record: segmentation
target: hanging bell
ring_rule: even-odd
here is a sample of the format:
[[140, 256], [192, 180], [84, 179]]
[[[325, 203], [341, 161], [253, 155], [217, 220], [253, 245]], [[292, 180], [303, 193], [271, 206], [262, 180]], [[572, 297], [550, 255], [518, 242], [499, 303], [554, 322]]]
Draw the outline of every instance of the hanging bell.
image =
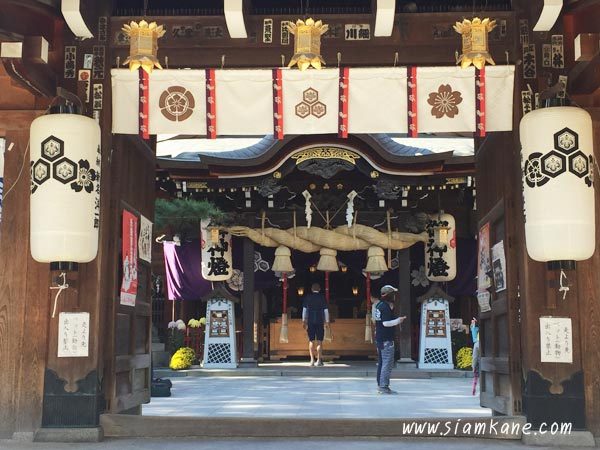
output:
[[337, 252], [338, 251], [326, 248], [322, 248], [320, 251], [320, 258], [317, 266], [317, 270], [327, 272], [335, 272], [339, 270], [337, 259], [336, 258]]
[[275, 272], [289, 273], [294, 271], [291, 260], [291, 252], [289, 248], [284, 246], [278, 246], [275, 252], [275, 258], [271, 269]]
[[388, 267], [387, 263], [385, 259], [385, 254], [383, 249], [375, 246], [371, 246], [368, 250], [367, 254], [368, 258], [366, 268], [363, 270], [367, 273], [382, 273], [387, 271]]

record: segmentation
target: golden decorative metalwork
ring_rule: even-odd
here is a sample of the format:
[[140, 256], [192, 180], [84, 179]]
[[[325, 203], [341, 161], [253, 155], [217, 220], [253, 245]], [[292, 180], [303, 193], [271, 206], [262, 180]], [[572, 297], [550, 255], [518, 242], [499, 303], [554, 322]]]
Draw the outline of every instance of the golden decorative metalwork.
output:
[[194, 181], [188, 181], [187, 184], [187, 188], [190, 189], [207, 189], [208, 187], [207, 183], [206, 182]]
[[328, 25], [323, 24], [321, 20], [315, 22], [311, 17], [305, 21], [298, 19], [295, 24], [292, 22], [287, 25], [289, 31], [295, 36], [294, 43], [294, 54], [287, 67], [292, 67], [297, 64], [298, 68], [303, 71], [311, 66], [317, 69], [321, 69], [321, 65], [325, 65], [325, 62], [320, 53], [321, 37], [328, 29]]
[[465, 177], [456, 177], [452, 178], [446, 178], [446, 183], [447, 185], [460, 184], [466, 184], [467, 180]]
[[476, 17], [472, 20], [465, 19], [461, 22], [457, 22], [454, 26], [455, 31], [462, 35], [462, 53], [457, 61], [463, 69], [468, 67], [472, 64], [480, 70], [487, 62], [493, 65], [496, 65], [489, 52], [488, 41], [488, 33], [496, 27], [496, 21], [488, 18], [482, 19]]
[[378, 178], [380, 174], [379, 173], [379, 172], [374, 170], [370, 172], [370, 176], [373, 180], [374, 179]]
[[291, 158], [296, 160], [296, 165], [298, 165], [305, 161], [315, 159], [340, 159], [348, 162], [354, 165], [356, 164], [356, 160], [361, 158], [358, 154], [352, 151], [345, 149], [333, 147], [316, 147], [296, 152]]
[[123, 65], [129, 64], [130, 70], [134, 71], [141, 67], [148, 73], [151, 73], [154, 67], [162, 69], [157, 57], [157, 40], [165, 34], [163, 26], [159, 26], [154, 22], [149, 23], [142, 19], [139, 23], [133, 21], [123, 26], [122, 30], [130, 39], [130, 53]]
[[273, 178], [277, 179], [281, 179], [282, 175], [280, 171], [275, 171], [273, 174]]

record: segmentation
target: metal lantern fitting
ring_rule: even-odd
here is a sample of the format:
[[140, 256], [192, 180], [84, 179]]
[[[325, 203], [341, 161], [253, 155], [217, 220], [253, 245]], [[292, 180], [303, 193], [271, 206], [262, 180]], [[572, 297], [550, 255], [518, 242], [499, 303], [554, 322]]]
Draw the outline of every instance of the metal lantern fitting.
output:
[[288, 24], [288, 29], [295, 37], [294, 50], [294, 54], [287, 67], [292, 67], [297, 64], [298, 68], [303, 71], [311, 66], [317, 69], [321, 69], [321, 65], [325, 65], [325, 62], [320, 53], [321, 37], [328, 29], [328, 25], [323, 24], [321, 20], [315, 22], [311, 17], [305, 21], [298, 19], [295, 24], [293, 23]]
[[162, 69], [157, 57], [157, 40], [165, 34], [163, 26], [159, 26], [154, 22], [149, 23], [142, 19], [139, 23], [133, 21], [123, 26], [122, 30], [130, 39], [130, 53], [123, 65], [129, 64], [130, 70], [134, 71], [141, 67], [148, 73], [151, 73], [154, 67]]
[[300, 296], [300, 297], [304, 295], [304, 287], [298, 287], [297, 292], [298, 296]]
[[209, 227], [207, 228], [210, 232], [211, 241], [214, 242], [218, 242], [219, 238], [219, 228], [215, 227]]
[[[439, 225], [434, 228], [434, 238], [435, 242], [440, 246], [449, 244], [449, 237], [448, 239], [450, 229], [451, 229], [449, 226], [445, 225]], [[443, 223], [440, 218], [439, 223]]]
[[478, 69], [482, 69], [486, 62], [496, 65], [489, 52], [488, 41], [488, 33], [496, 27], [496, 21], [488, 18], [482, 19], [476, 17], [472, 20], [465, 19], [461, 22], [457, 22], [454, 26], [455, 31], [462, 35], [462, 53], [457, 62], [463, 69], [468, 67], [472, 64]]
[[352, 289], [352, 294], [355, 296], [357, 296], [359, 292], [359, 290], [357, 286], [353, 286]]

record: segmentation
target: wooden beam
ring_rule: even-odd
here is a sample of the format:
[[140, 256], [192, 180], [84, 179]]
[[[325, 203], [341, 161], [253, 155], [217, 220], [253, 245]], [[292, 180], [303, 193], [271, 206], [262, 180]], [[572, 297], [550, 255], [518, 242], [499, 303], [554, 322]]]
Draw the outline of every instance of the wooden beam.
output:
[[595, 55], [599, 54], [600, 48], [600, 33], [581, 33], [576, 36], [574, 44], [575, 62], [585, 61], [591, 61]]
[[[341, 15], [325, 15], [318, 17], [330, 26], [330, 31], [322, 37], [321, 50], [326, 62], [330, 65], [335, 65], [340, 51], [343, 64], [357, 66], [394, 64], [395, 53], [399, 53], [397, 64], [455, 64], [455, 51], [460, 48], [460, 36], [451, 28], [457, 20], [461, 20], [464, 14], [458, 13], [395, 14], [392, 36], [360, 41], [345, 40], [344, 25], [348, 23], [367, 23], [374, 29], [374, 18], [373, 14]], [[246, 26], [249, 36], [247, 40], [235, 40], [227, 38], [225, 17], [185, 17], [148, 17], [173, 31], [159, 40], [158, 59], [162, 62], [167, 55], [170, 67], [194, 67], [200, 68], [220, 66], [222, 55], [226, 55], [225, 67], [277, 67], [281, 65], [281, 55], [288, 61], [293, 52], [292, 40], [288, 45], [281, 44], [280, 21], [290, 20], [290, 16], [273, 16], [274, 32], [272, 45], [262, 43], [263, 16], [246, 16]], [[497, 61], [505, 61], [505, 51], [513, 48], [515, 32], [515, 13], [508, 11], [494, 12], [494, 18], [500, 22], [506, 20], [506, 35], [492, 34], [490, 41], [491, 52]], [[117, 58], [124, 62], [129, 50], [128, 44], [123, 38], [122, 25], [136, 17], [112, 17], [111, 22], [112, 35], [110, 40], [114, 50], [113, 64]]]
[[594, 94], [600, 87], [600, 55], [598, 52], [590, 61], [577, 63], [569, 73], [569, 93], [573, 95], [585, 95]]
[[56, 96], [57, 77], [48, 64], [48, 42], [43, 36], [27, 36], [22, 43], [14, 42], [1, 44], [0, 57], [7, 73], [18, 83], [33, 94], [48, 97], [52, 97]]

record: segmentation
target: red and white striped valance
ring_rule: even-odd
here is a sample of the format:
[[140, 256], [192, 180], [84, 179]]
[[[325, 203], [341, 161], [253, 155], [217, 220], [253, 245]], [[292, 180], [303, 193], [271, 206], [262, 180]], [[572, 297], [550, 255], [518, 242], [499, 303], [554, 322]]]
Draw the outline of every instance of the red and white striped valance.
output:
[[408, 67], [348, 68], [299, 71], [291, 69], [275, 69], [239, 70], [234, 69], [182, 70], [154, 70], [147, 81], [146, 98], [140, 95], [144, 80], [135, 72], [124, 69], [112, 69], [113, 107], [113, 134], [139, 134], [147, 122], [147, 134], [182, 134], [205, 135], [210, 138], [221, 136], [262, 136], [273, 133], [279, 139], [290, 134], [338, 134], [341, 138], [353, 133], [404, 133], [415, 137], [419, 133], [454, 132], [476, 132], [481, 136], [487, 132], [512, 130], [514, 66], [487, 66], [484, 71], [476, 72], [474, 68], [462, 69], [458, 67]]

